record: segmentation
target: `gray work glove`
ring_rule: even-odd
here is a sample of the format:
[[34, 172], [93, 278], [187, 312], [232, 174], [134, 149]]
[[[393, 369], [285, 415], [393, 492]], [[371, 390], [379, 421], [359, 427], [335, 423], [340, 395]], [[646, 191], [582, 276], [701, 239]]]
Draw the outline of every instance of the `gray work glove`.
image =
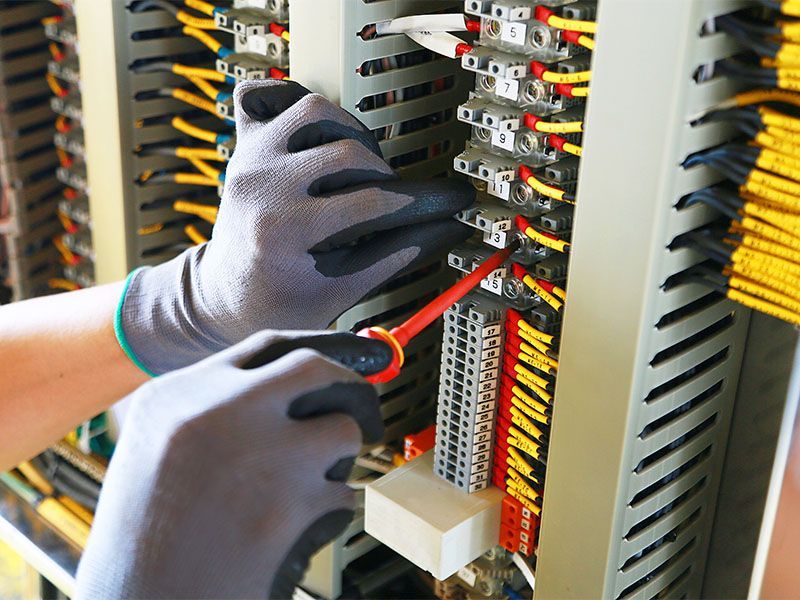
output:
[[232, 348], [192, 366], [151, 381], [132, 394], [130, 411], [106, 477], [90, 538], [77, 572], [77, 598], [105, 600], [127, 598], [288, 598], [303, 575], [311, 555], [345, 529], [353, 518], [354, 498], [345, 481], [363, 441], [374, 444], [384, 433], [376, 393], [355, 371], [368, 375], [387, 367], [392, 352], [384, 343], [347, 334], [260, 332]]
[[127, 354], [148, 373], [157, 374], [180, 368], [227, 347], [262, 329], [323, 329], [354, 304], [398, 274], [421, 265], [467, 238], [471, 231], [451, 217], [472, 203], [475, 191], [467, 183], [445, 178], [422, 182], [400, 181], [382, 158], [375, 138], [359, 121], [340, 108], [293, 82], [268, 80], [242, 82], [233, 91], [238, 143], [227, 169], [224, 194], [211, 240], [160, 266], [138, 270], [130, 276], [117, 313], [115, 332]]

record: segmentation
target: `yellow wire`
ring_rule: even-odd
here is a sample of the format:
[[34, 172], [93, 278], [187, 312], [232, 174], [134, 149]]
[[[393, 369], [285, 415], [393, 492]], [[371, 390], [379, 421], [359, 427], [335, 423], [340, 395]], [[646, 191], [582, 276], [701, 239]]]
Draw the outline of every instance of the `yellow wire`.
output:
[[180, 117], [172, 117], [171, 124], [173, 128], [192, 137], [211, 143], [216, 143], [218, 133], [195, 126], [189, 123]]
[[218, 180], [210, 178], [200, 173], [184, 173], [180, 172], [173, 174], [174, 182], [180, 184], [198, 185], [214, 187], [218, 187], [220, 183]]
[[584, 87], [576, 87], [572, 89], [572, 95], [575, 97], [588, 97], [590, 93], [590, 89], [589, 85]]
[[[187, 76], [187, 79], [209, 98], [213, 101], [215, 101], [220, 91], [204, 79], [196, 77], [191, 76]], [[215, 109], [216, 111], [216, 104]]]
[[563, 303], [540, 285], [530, 275], [526, 275], [523, 279], [523, 282], [543, 300], [555, 310], [558, 311], [563, 307]]
[[575, 156], [582, 157], [582, 147], [568, 142], [565, 142], [562, 147], [564, 151]]
[[547, 20], [547, 24], [558, 29], [562, 29], [584, 33], [594, 34], [597, 30], [597, 22], [567, 19], [553, 15]]
[[184, 0], [184, 4], [189, 8], [191, 8], [208, 16], [213, 16], [216, 6], [210, 3], [203, 0]]
[[207, 33], [195, 27], [186, 26], [182, 28], [182, 33], [196, 39], [206, 46], [210, 50], [216, 54], [223, 45]]
[[525, 183], [539, 193], [544, 196], [561, 201], [565, 201], [564, 199], [565, 191], [555, 187], [547, 185], [539, 180], [534, 176], [529, 176]]
[[203, 219], [211, 224], [215, 224], [218, 212], [218, 207], [200, 204], [183, 200], [178, 200], [173, 203], [173, 209], [178, 212], [195, 215]]
[[583, 122], [581, 121], [557, 123], [558, 122], [550, 122], [540, 121], [536, 123], [536, 131], [544, 133], [553, 133], [557, 134], [572, 133], [578, 133], [583, 132]]
[[194, 158], [204, 160], [210, 160], [220, 162], [224, 162], [225, 160], [215, 148], [203, 148], [181, 147], [177, 147], [175, 151], [178, 158]]
[[550, 248], [559, 252], [564, 253], [568, 251], [570, 247], [570, 243], [565, 241], [551, 238], [539, 232], [532, 227], [528, 227], [524, 232], [525, 235], [539, 244], [548, 248]]
[[582, 71], [571, 73], [560, 73], [553, 71], [544, 71], [542, 75], [541, 79], [546, 82], [557, 84], [574, 84], [590, 82], [591, 80], [591, 71]]
[[194, 225], [190, 224], [183, 229], [185, 233], [191, 240], [191, 241], [198, 245], [208, 242], [208, 239], [204, 236], [200, 232]]
[[205, 111], [221, 119], [225, 118], [217, 113], [215, 103], [200, 97], [190, 92], [177, 88], [171, 90], [172, 97], [185, 103]]
[[518, 320], [516, 324], [522, 330], [532, 337], [548, 345], [552, 345], [555, 336], [540, 331], [535, 328], [524, 320]]
[[214, 179], [218, 181], [221, 170], [213, 168], [213, 167], [204, 161], [200, 159], [192, 157], [187, 157], [187, 160], [204, 175], [209, 178]]
[[176, 16], [177, 20], [186, 26], [193, 27], [202, 30], [213, 30], [217, 29], [214, 19], [205, 19], [196, 17], [182, 10], [178, 10]]
[[172, 72], [176, 74], [187, 78], [192, 77], [224, 83], [227, 81], [226, 75], [216, 70], [198, 67], [192, 67], [180, 64], [172, 64]]
[[755, 104], [760, 104], [764, 102], [782, 102], [800, 107], [800, 95], [791, 93], [786, 91], [771, 89], [763, 89], [759, 90], [754, 90], [737, 94], [734, 98], [735, 104], [739, 106], [743, 106]]

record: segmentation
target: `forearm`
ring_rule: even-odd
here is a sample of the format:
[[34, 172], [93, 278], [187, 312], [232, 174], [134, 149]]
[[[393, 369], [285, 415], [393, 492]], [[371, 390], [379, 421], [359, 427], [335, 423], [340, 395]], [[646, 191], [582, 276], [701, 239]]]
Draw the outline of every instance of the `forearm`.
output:
[[123, 285], [119, 283], [11, 304], [0, 308], [0, 441], [0, 471], [35, 454], [64, 435], [78, 423], [104, 410], [148, 379], [125, 355], [116, 340], [113, 328], [114, 313]]

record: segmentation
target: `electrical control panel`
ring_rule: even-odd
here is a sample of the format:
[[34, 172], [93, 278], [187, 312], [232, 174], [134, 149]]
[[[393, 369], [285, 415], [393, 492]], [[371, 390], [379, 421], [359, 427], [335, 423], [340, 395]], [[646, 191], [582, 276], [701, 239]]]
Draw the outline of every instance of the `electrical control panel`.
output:
[[[754, 452], [752, 394], [763, 394], [762, 420], [777, 423], [787, 398], [800, 301], [795, 291], [800, 244], [796, 241], [797, 136], [796, 93], [796, 30], [779, 18], [774, 3], [745, 0], [627, 0], [123, 0], [75, 2], [0, 4], [0, 174], [4, 182], [0, 229], [3, 276], [13, 298], [119, 280], [137, 266], [157, 264], [210, 239], [225, 186], [225, 167], [236, 151], [232, 89], [241, 80], [290, 78], [341, 105], [373, 132], [388, 164], [403, 178], [457, 177], [476, 188], [476, 203], [456, 216], [473, 235], [445, 255], [378, 288], [331, 325], [342, 332], [399, 325], [504, 248], [512, 254], [407, 345], [401, 375], [377, 386], [386, 433], [380, 444], [363, 448], [348, 483], [359, 491], [356, 517], [344, 533], [316, 555], [299, 592], [326, 598], [416, 593], [398, 582], [412, 580], [440, 598], [603, 597], [615, 598], [725, 596], [742, 592], [756, 566], [757, 519], [737, 529], [729, 513], [746, 500], [756, 515], [764, 513], [767, 482], [750, 471], [749, 488], [729, 485], [749, 456], [768, 466], [781, 451], [776, 426]], [[781, 340], [782, 355], [772, 357], [770, 382], [753, 393], [752, 378], [767, 338]], [[751, 318], [751, 308], [780, 319]]]

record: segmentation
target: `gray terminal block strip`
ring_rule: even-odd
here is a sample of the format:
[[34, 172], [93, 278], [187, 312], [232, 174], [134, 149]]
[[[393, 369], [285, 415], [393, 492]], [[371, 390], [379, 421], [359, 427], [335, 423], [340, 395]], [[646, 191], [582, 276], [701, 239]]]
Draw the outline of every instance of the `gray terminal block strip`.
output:
[[506, 311], [502, 304], [480, 293], [472, 292], [445, 312], [441, 375], [438, 401], [436, 443], [434, 453], [434, 472], [464, 491], [473, 492], [486, 488], [490, 480], [493, 439], [503, 346], [503, 321]]

